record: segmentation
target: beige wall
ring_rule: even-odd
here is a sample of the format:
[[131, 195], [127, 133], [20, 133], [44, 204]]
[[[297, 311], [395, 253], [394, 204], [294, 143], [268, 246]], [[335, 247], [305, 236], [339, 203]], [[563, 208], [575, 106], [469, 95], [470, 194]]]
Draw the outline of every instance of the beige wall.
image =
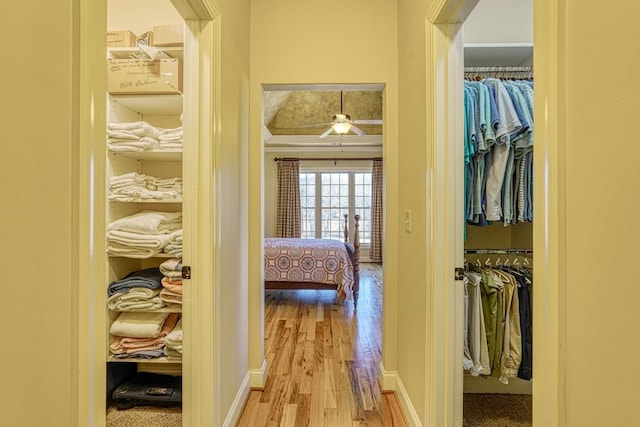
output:
[[108, 0], [107, 19], [107, 29], [112, 31], [123, 30], [129, 30], [138, 36], [153, 29], [153, 26], [160, 25], [182, 25], [183, 21], [181, 17], [169, 0], [158, 1], [152, 0], [138, 0], [134, 1], [122, 0]]
[[413, 225], [410, 235], [398, 223], [394, 231], [398, 233], [398, 305], [401, 309], [398, 313], [398, 358], [397, 369], [418, 416], [424, 417], [426, 396], [425, 384], [427, 351], [426, 346], [427, 321], [428, 315], [425, 305], [427, 300], [427, 291], [424, 267], [427, 255], [426, 234], [426, 187], [428, 176], [426, 168], [426, 88], [425, 76], [426, 72], [425, 19], [431, 1], [410, 0], [399, 2], [398, 9], [399, 30], [398, 35], [399, 125], [399, 164], [398, 211], [411, 210]]
[[50, 426], [70, 426], [74, 401], [72, 397], [72, 381], [77, 350], [72, 346], [73, 291], [77, 274], [73, 264], [72, 241], [76, 235], [74, 164], [78, 142], [73, 133], [72, 87], [73, 13], [71, 0], [54, 0], [41, 3], [36, 7], [24, 2], [1, 2], [0, 7], [0, 38], [5, 41], [5, 66], [0, 67], [0, 79], [5, 82], [0, 101], [0, 115], [3, 124], [1, 181], [3, 186], [0, 201], [2, 206], [3, 242], [0, 254], [5, 266], [2, 318], [0, 336], [7, 347], [1, 357], [2, 369], [0, 393], [0, 424], [13, 427]]
[[[566, 264], [565, 268], [566, 300], [563, 316], [566, 320], [565, 340], [566, 426], [623, 426], [640, 425], [640, 414], [637, 410], [639, 373], [635, 368], [639, 351], [638, 305], [640, 290], [634, 265], [640, 237], [640, 226], [634, 217], [640, 205], [636, 196], [640, 177], [638, 162], [640, 147], [635, 137], [640, 90], [634, 83], [640, 75], [640, 30], [636, 22], [640, 14], [640, 4], [633, 0], [621, 0], [606, 14], [599, 2], [568, 2], [566, 59], [567, 63], [566, 114], [567, 123], [565, 172], [566, 176]], [[605, 84], [595, 93], [586, 89], [599, 82]]]
[[[384, 105], [385, 135], [385, 174], [387, 187], [386, 204], [395, 207], [396, 188], [397, 114], [397, 24], [396, 3], [383, 0], [357, 0], [351, 1], [331, 0], [320, 2], [302, 2], [295, 0], [253, 0], [251, 4], [251, 113], [250, 132], [251, 136], [250, 157], [250, 274], [251, 299], [250, 303], [251, 353], [250, 366], [256, 370], [262, 365], [262, 314], [260, 310], [263, 298], [261, 289], [262, 273], [262, 248], [261, 237], [263, 233], [262, 202], [262, 176], [264, 163], [261, 138], [262, 96], [261, 84], [320, 83], [385, 83]], [[385, 259], [385, 273], [390, 293], [393, 289], [395, 269], [394, 261]], [[395, 255], [395, 236], [384, 243], [388, 253]], [[392, 228], [396, 220], [396, 212], [386, 212], [386, 218]], [[385, 308], [394, 306], [394, 295], [385, 295]], [[387, 344], [393, 340], [392, 328], [387, 328], [392, 335]]]
[[221, 327], [219, 363], [221, 367], [219, 380], [221, 412], [216, 414], [221, 426], [248, 371], [248, 324], [247, 243], [248, 238], [247, 221], [247, 179], [249, 96], [249, 0], [216, 0], [221, 10], [222, 45], [221, 58], [221, 110], [220, 115], [221, 131], [219, 184], [221, 189], [221, 249], [220, 270]]

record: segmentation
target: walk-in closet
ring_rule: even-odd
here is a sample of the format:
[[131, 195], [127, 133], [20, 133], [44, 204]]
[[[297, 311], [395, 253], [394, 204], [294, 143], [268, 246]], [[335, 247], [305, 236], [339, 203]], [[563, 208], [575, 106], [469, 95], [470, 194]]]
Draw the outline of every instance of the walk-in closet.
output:
[[464, 55], [464, 140], [459, 142], [464, 145], [463, 208], [464, 270], [459, 285], [464, 287], [463, 314], [463, 426], [531, 426], [533, 368], [532, 364], [533, 254], [533, 113], [534, 105], [532, 1], [481, 0], [463, 25]]

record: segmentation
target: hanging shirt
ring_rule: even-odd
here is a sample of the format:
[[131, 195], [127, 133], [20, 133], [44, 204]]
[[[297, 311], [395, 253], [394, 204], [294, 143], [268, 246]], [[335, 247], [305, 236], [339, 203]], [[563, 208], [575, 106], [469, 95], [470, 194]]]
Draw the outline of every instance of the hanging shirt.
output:
[[496, 143], [492, 151], [492, 159], [486, 171], [487, 177], [487, 184], [485, 189], [487, 202], [485, 215], [488, 221], [499, 221], [502, 217], [502, 207], [501, 192], [505, 174], [506, 165], [509, 157], [510, 143], [511, 136], [517, 134], [522, 127], [510, 97], [503, 83], [499, 79], [489, 78], [482, 81], [495, 90], [495, 101], [499, 117], [499, 122], [496, 131]]

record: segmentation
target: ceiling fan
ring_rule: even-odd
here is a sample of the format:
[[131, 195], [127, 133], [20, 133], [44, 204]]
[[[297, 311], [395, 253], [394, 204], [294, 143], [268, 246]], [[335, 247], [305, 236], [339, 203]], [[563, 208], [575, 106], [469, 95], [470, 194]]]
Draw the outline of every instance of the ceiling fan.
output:
[[334, 132], [339, 135], [345, 135], [350, 131], [360, 136], [366, 135], [366, 132], [354, 125], [361, 124], [379, 125], [384, 122], [380, 119], [352, 120], [349, 114], [343, 114], [343, 93], [341, 90], [340, 95], [340, 113], [333, 115], [332, 121], [326, 123], [302, 126], [300, 127], [313, 127], [325, 125], [331, 126], [318, 137], [321, 138], [325, 138]]

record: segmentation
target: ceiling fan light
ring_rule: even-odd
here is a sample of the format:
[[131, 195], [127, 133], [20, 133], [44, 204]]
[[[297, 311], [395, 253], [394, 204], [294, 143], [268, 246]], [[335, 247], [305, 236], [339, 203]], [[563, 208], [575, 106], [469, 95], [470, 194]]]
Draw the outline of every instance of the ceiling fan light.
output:
[[332, 127], [336, 133], [340, 134], [344, 134], [348, 133], [352, 125], [348, 122], [340, 122], [338, 123], [333, 123]]

